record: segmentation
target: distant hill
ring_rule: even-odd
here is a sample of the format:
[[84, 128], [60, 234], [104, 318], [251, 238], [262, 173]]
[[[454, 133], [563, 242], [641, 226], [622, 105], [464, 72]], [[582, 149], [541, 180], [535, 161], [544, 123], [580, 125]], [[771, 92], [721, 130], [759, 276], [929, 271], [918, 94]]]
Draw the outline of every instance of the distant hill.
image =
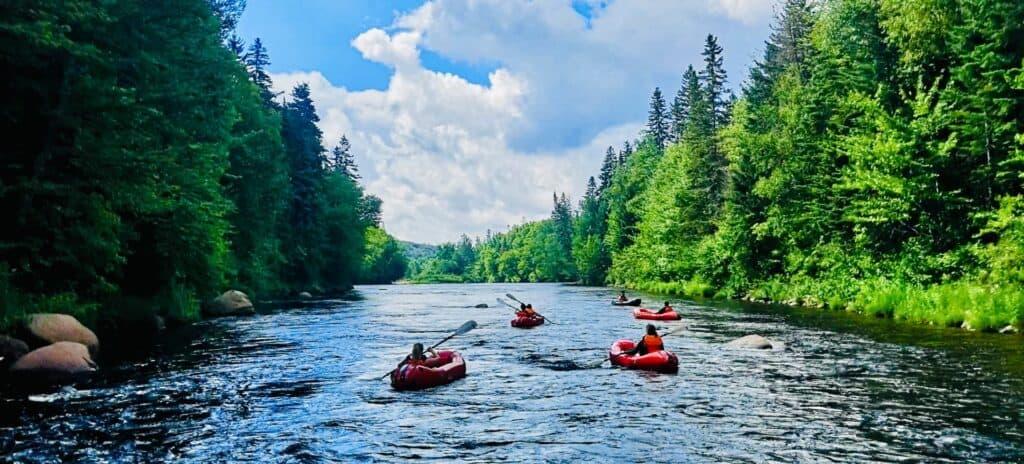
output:
[[400, 241], [399, 243], [403, 246], [405, 255], [409, 261], [428, 258], [432, 257], [436, 254], [438, 247], [434, 245], [424, 244], [405, 241]]

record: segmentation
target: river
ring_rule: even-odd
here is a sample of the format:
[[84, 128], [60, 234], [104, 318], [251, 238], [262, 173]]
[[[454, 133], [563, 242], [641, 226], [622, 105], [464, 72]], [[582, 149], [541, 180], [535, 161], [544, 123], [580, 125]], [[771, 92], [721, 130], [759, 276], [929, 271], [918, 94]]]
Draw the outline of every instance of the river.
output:
[[[906, 324], [837, 312], [730, 304], [677, 303], [687, 330], [665, 337], [666, 346], [680, 356], [680, 372], [673, 376], [586, 365], [603, 359], [612, 340], [642, 336], [643, 323], [632, 319], [629, 310], [610, 306], [611, 289], [544, 284], [367, 286], [358, 288], [352, 298], [266, 306], [254, 317], [217, 319], [168, 332], [149, 347], [104, 354], [101, 374], [87, 382], [52, 394], [0, 401], [0, 460], [19, 462], [383, 462], [416, 459], [471, 462], [693, 462], [840, 461], [1019, 462], [1024, 460], [1024, 359], [1020, 338]], [[422, 392], [395, 392], [379, 377], [389, 371], [415, 341], [432, 344], [470, 318], [480, 327], [444, 345], [464, 353], [469, 375], [455, 383]], [[509, 291], [558, 323], [527, 330], [509, 328], [511, 311], [494, 303]], [[753, 332], [784, 343], [785, 349], [762, 351], [724, 349], [723, 342]], [[650, 295], [642, 295], [646, 306], [657, 306]], [[491, 308], [470, 308], [484, 302]]]

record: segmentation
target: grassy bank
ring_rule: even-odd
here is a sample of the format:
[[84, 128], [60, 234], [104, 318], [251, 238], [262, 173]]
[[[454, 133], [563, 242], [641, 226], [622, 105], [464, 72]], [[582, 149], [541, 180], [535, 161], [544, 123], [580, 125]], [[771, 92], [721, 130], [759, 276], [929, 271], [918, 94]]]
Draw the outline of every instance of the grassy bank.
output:
[[960, 282], [923, 286], [882, 279], [829, 282], [806, 280], [788, 281], [774, 280], [753, 285], [744, 295], [725, 295], [700, 278], [689, 281], [675, 282], [629, 282], [625, 286], [636, 290], [695, 298], [715, 297], [722, 298], [737, 298], [756, 302], [784, 304], [855, 312], [874, 317], [885, 317], [908, 322], [966, 328], [971, 330], [998, 331], [1010, 325], [1020, 331], [1024, 322], [1024, 289], [1014, 286], [983, 285], [967, 282]]

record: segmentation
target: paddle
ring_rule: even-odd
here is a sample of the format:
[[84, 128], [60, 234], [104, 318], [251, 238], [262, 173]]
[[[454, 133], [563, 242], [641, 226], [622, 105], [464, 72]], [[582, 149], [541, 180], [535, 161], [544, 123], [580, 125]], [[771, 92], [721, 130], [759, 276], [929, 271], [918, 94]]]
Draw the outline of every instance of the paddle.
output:
[[[440, 345], [456, 336], [464, 334], [472, 330], [478, 326], [477, 322], [470, 320], [465, 323], [457, 329], [450, 335], [433, 345], [427, 350], [432, 350]], [[402, 366], [400, 366], [393, 369], [379, 379], [384, 379], [399, 369]]]
[[[536, 315], [540, 317], [546, 321], [552, 324], [559, 325], [559, 324], [542, 315], [538, 312], [535, 311]], [[506, 296], [511, 299], [521, 304], [525, 304], [525, 303], [521, 301], [511, 294], [506, 292]], [[515, 307], [506, 303], [505, 304], [507, 305], [514, 308]]]
[[[585, 368], [595, 368], [601, 366], [605, 362], [611, 360], [607, 355], [599, 362], [593, 363], [589, 363], [584, 365]], [[666, 337], [672, 334], [676, 333], [685, 329], [685, 326], [681, 326], [674, 329], [661, 334], [662, 338]]]

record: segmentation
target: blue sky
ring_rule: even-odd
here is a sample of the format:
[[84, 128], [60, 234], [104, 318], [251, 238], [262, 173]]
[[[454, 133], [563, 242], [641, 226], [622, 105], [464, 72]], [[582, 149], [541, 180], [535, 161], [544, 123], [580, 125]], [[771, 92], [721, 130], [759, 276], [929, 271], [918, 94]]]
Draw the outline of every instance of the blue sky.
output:
[[270, 52], [272, 76], [279, 91], [305, 81], [311, 85], [328, 145], [347, 133], [363, 173], [366, 190], [384, 199], [384, 227], [401, 239], [433, 243], [455, 240], [462, 233], [474, 235], [549, 215], [553, 190], [579, 196], [588, 176], [595, 174], [607, 147], [637, 137], [645, 120], [650, 92], [658, 85], [670, 99], [687, 64], [701, 66], [700, 54], [706, 34], [715, 34], [723, 47], [731, 85], [737, 90], [767, 36], [773, 0], [457, 0], [407, 1], [249, 0], [237, 32], [248, 42], [259, 36]]

